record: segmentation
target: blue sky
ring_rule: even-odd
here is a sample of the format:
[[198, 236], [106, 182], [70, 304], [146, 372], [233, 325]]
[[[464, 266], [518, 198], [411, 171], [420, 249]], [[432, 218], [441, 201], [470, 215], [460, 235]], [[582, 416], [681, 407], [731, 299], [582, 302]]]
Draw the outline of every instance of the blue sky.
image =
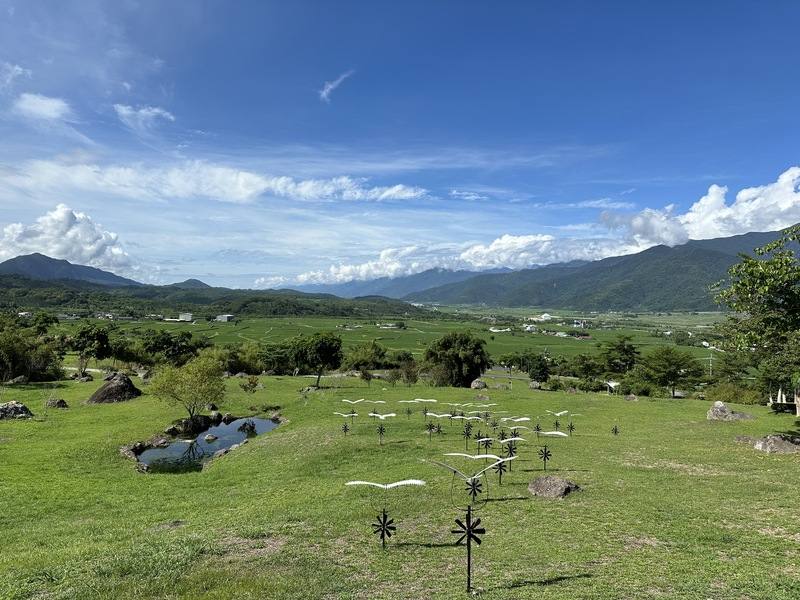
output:
[[798, 3], [472, 2], [28, 2], [0, 0], [0, 258], [37, 251], [159, 283], [199, 277], [213, 284], [260, 288], [400, 275], [434, 267], [482, 269], [595, 258], [638, 251], [652, 245], [778, 228], [800, 221], [800, 175], [796, 25], [800, 12]]

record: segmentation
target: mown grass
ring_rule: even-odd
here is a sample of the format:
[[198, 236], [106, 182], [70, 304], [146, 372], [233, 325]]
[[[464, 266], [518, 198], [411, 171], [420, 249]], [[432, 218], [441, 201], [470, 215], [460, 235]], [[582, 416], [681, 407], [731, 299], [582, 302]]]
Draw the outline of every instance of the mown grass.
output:
[[[288, 422], [211, 464], [202, 473], [142, 475], [118, 451], [120, 445], [155, 434], [180, 413], [148, 395], [124, 404], [95, 406], [82, 403], [100, 383], [64, 383], [54, 391], [70, 403], [70, 410], [42, 410], [48, 390], [36, 385], [5, 392], [4, 400], [21, 399], [37, 414], [33, 421], [0, 422], [0, 598], [433, 598], [465, 597], [465, 553], [449, 532], [459, 512], [451, 505], [451, 477], [427, 461], [464, 448], [459, 426], [445, 422], [446, 434], [429, 442], [419, 410], [408, 420], [397, 400], [432, 396], [442, 402], [473, 402], [474, 391], [423, 387], [369, 388], [354, 379], [327, 379], [330, 388], [302, 395], [305, 378], [262, 378], [266, 390], [247, 396], [231, 381], [225, 410], [248, 415], [250, 405], [279, 404]], [[625, 400], [604, 395], [534, 392], [518, 384], [510, 391], [488, 390], [496, 409], [534, 417], [559, 408], [581, 413], [573, 439], [549, 441], [554, 456], [547, 470], [574, 480], [585, 489], [559, 502], [530, 498], [525, 487], [541, 471], [531, 434], [500, 489], [490, 477], [493, 500], [480, 513], [488, 533], [474, 555], [474, 581], [484, 598], [754, 598], [787, 599], [800, 597], [799, 456], [764, 455], [733, 439], [740, 434], [757, 436], [798, 427], [794, 417], [772, 415], [764, 407], [737, 407], [758, 416], [750, 422], [714, 423], [705, 420], [706, 403], [692, 400]], [[386, 494], [386, 506], [399, 528], [384, 552], [369, 526], [381, 508], [382, 494], [373, 489], [343, 487], [350, 478], [386, 482], [412, 477], [427, 480], [427, 487], [397, 489]], [[359, 416], [352, 434], [344, 437], [333, 411], [348, 408], [341, 398], [385, 399], [386, 405], [357, 405], [360, 415], [373, 407], [399, 416], [386, 422], [387, 436], [380, 447], [373, 420]], [[614, 422], [620, 424], [621, 436], [610, 435]]]

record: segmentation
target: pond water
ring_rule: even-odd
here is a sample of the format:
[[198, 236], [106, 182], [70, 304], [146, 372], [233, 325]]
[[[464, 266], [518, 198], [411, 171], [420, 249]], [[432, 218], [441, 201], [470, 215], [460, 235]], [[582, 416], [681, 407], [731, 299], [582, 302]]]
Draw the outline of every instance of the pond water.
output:
[[[268, 419], [250, 417], [235, 420], [227, 424], [221, 423], [206, 430], [193, 439], [179, 439], [162, 448], [152, 448], [141, 453], [138, 457], [139, 462], [147, 465], [149, 472], [162, 473], [181, 473], [201, 470], [204, 462], [208, 461], [217, 451], [228, 448], [245, 440], [272, 430], [279, 424]], [[218, 438], [213, 441], [206, 441], [205, 437], [210, 434]], [[255, 427], [248, 427], [248, 422]]]

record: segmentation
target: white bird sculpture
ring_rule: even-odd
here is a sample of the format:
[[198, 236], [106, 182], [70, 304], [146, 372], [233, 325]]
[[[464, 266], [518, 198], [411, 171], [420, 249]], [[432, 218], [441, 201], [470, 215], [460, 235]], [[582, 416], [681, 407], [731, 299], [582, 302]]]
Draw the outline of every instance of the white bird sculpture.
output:
[[560, 431], [549, 431], [547, 432], [540, 432], [539, 435], [549, 437], [568, 437], [568, 434]]
[[507, 462], [516, 458], [516, 456], [512, 457], [502, 458], [487, 466], [483, 469], [471, 475], [467, 475], [454, 467], [438, 461], [430, 461], [431, 463], [444, 468], [461, 477], [466, 483], [482, 476], [487, 471], [500, 463]]
[[365, 481], [350, 481], [345, 484], [346, 486], [365, 485], [379, 488], [385, 490], [403, 486], [422, 486], [426, 485], [426, 481], [415, 479], [408, 479], [387, 484], [383, 484]]
[[514, 418], [506, 417], [501, 419], [501, 421], [510, 421], [515, 423], [520, 422], [527, 422], [531, 420], [529, 417], [520, 417]]
[[569, 413], [569, 411], [565, 410], [557, 412], [549, 411], [551, 410], [546, 410], [545, 412], [549, 413], [554, 416], [559, 417], [563, 416]]
[[510, 437], [512, 438], [507, 438], [503, 440], [499, 440], [500, 445], [501, 444], [505, 444], [513, 442], [522, 441], [528, 441], [524, 438], [520, 437]]
[[357, 404], [364, 401], [364, 399], [354, 400], [344, 399], [341, 401], [346, 403], [353, 404]]
[[334, 412], [333, 414], [343, 417], [348, 418], [350, 418], [358, 416], [358, 413], [353, 412], [348, 414], [346, 414], [338, 412]]
[[386, 402], [381, 400], [367, 400], [364, 402], [368, 403], [377, 404], [386, 404]]
[[371, 417], [376, 417], [380, 419], [380, 420], [384, 420], [387, 418], [391, 417], [395, 417], [397, 415], [394, 413], [383, 414], [372, 412], [368, 414]]
[[472, 455], [464, 453], [445, 453], [444, 456], [456, 456], [475, 460], [480, 459], [492, 459], [496, 461], [501, 460], [502, 457], [492, 454], [482, 454]]
[[418, 402], [433, 403], [437, 403], [437, 400], [433, 399], [426, 399], [416, 398], [418, 399], [414, 399]]
[[439, 414], [432, 412], [427, 412], [427, 416], [429, 417], [438, 418], [451, 418], [451, 415], [448, 413], [443, 414]]

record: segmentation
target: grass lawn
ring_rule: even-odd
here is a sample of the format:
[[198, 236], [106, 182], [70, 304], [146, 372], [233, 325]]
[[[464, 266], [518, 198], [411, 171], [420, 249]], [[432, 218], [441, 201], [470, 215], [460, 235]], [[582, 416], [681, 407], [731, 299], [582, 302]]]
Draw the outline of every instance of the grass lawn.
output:
[[[116, 405], [82, 404], [100, 383], [65, 383], [54, 391], [72, 406], [67, 410], [42, 410], [47, 391], [37, 385], [6, 390], [2, 401], [23, 400], [36, 414], [35, 420], [0, 423], [0, 599], [287, 598], [464, 598], [466, 549], [452, 546], [454, 518], [462, 516], [451, 504], [451, 475], [426, 460], [441, 460], [444, 452], [464, 451], [459, 425], [443, 422], [446, 434], [428, 441], [419, 404], [409, 421], [399, 400], [421, 397], [447, 402], [474, 402], [474, 391], [423, 387], [382, 389], [376, 380], [370, 389], [355, 379], [326, 379], [327, 389], [302, 396], [298, 391], [309, 379], [263, 378], [266, 390], [246, 396], [232, 380], [224, 411], [248, 415], [250, 405], [278, 404], [288, 422], [212, 463], [202, 473], [143, 475], [117, 451], [121, 445], [159, 433], [179, 412], [149, 396]], [[708, 403], [694, 400], [627, 401], [606, 395], [535, 392], [520, 384], [511, 391], [488, 390], [501, 415], [545, 415], [545, 409], [577, 411], [575, 437], [548, 441], [553, 457], [547, 471], [571, 478], [585, 489], [558, 502], [529, 497], [526, 484], [542, 472], [531, 433], [500, 488], [490, 474], [492, 501], [479, 513], [487, 532], [473, 554], [473, 582], [486, 599], [539, 598], [797, 599], [800, 595], [800, 461], [799, 455], [766, 455], [733, 440], [737, 434], [758, 435], [798, 428], [794, 416], [773, 416], [765, 407], [734, 407], [757, 415], [752, 422], [718, 423], [705, 420]], [[427, 487], [394, 489], [385, 494], [387, 511], [399, 527], [384, 552], [370, 529], [385, 496], [377, 489], [344, 487], [352, 479], [388, 482], [407, 478], [425, 479]], [[372, 418], [358, 417], [352, 434], [344, 437], [334, 411], [348, 412], [341, 398], [385, 399], [386, 405], [356, 405], [361, 416], [373, 408], [399, 415], [386, 421], [387, 436], [380, 447]], [[616, 422], [622, 434], [610, 435]]]

